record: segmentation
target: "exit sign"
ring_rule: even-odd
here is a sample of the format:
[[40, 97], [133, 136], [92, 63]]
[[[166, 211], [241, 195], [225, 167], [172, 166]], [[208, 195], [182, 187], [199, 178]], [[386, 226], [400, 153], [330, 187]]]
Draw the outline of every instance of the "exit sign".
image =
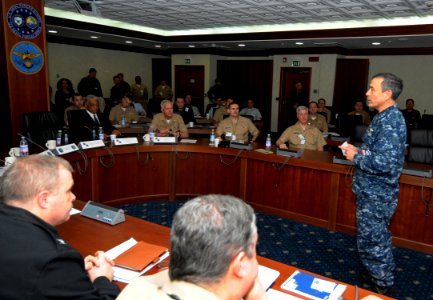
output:
[[299, 67], [301, 64], [301, 62], [299, 61], [294, 60], [296, 61], [292, 61], [292, 66], [295, 67]]

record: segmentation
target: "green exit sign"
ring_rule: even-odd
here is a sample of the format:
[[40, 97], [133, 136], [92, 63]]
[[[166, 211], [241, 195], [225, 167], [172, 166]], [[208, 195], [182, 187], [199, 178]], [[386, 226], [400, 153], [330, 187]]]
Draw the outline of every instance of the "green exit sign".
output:
[[299, 61], [292, 61], [292, 66], [295, 67], [299, 67], [301, 64], [301, 62]]

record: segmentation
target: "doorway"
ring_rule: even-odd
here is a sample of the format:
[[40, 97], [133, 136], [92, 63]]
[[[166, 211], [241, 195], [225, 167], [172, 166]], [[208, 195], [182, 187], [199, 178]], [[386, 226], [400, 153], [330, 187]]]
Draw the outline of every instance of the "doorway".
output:
[[204, 110], [204, 66], [194, 66], [176, 65], [175, 68], [175, 92], [174, 90], [175, 98], [180, 97], [184, 98], [186, 94], [187, 95], [191, 95], [192, 100], [191, 104], [198, 107], [199, 110], [202, 114]]
[[290, 95], [296, 91], [295, 86], [296, 83], [302, 83], [303, 91], [307, 94], [307, 99], [310, 99], [311, 68], [307, 67], [282, 67], [280, 74], [280, 87], [279, 102], [278, 125], [278, 132], [281, 133], [288, 127], [292, 125], [296, 122], [296, 112], [294, 117], [293, 114], [294, 110], [291, 104]]

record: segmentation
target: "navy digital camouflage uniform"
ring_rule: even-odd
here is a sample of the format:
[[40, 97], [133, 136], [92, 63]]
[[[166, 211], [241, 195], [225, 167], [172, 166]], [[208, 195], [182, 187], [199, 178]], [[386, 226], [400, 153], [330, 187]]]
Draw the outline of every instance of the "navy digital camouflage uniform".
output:
[[404, 162], [404, 157], [406, 137], [406, 127], [404, 119], [399, 109], [394, 105], [376, 115], [363, 137], [363, 143], [358, 152], [354, 157], [354, 162], [356, 170], [353, 180], [353, 190], [356, 195], [357, 243], [360, 258], [364, 266], [369, 272], [376, 284], [382, 286], [392, 286], [394, 282], [394, 273], [395, 265], [392, 252], [392, 237], [388, 228], [390, 220], [397, 207], [399, 186], [398, 181]]

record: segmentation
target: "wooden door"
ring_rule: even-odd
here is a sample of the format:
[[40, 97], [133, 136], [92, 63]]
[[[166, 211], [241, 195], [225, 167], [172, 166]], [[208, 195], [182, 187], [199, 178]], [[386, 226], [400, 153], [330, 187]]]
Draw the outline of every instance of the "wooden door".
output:
[[295, 84], [299, 82], [302, 83], [303, 90], [307, 95], [309, 100], [310, 87], [311, 79], [311, 68], [307, 67], [282, 67], [280, 74], [280, 87], [279, 102], [278, 125], [278, 132], [280, 133], [290, 126], [296, 123], [296, 114], [290, 104], [290, 98], [291, 93], [295, 91]]
[[366, 94], [368, 83], [369, 59], [337, 59], [333, 104], [333, 111], [337, 113], [346, 113], [353, 110], [354, 102], [361, 99], [365, 104]]
[[191, 95], [192, 101], [192, 105], [197, 106], [200, 112], [203, 112], [204, 106], [204, 66], [176, 65], [175, 68], [175, 89], [174, 94], [175, 98], [180, 97], [184, 98], [187, 94]]

